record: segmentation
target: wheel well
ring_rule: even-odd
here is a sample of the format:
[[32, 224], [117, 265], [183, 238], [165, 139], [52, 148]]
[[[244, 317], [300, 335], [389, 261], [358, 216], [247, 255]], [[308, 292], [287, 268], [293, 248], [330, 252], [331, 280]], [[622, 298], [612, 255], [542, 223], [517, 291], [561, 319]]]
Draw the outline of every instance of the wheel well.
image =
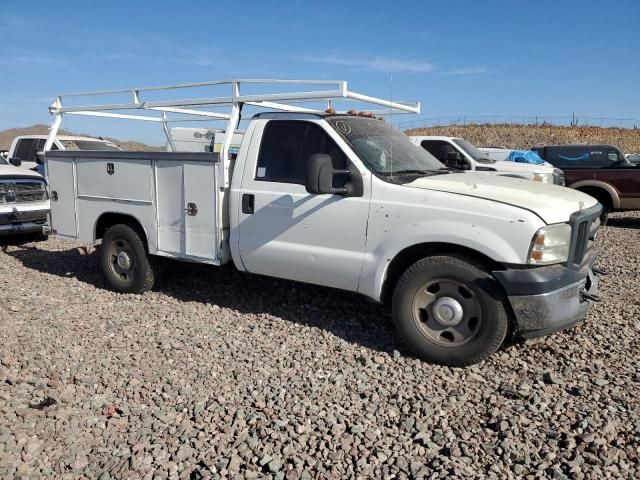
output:
[[110, 212], [108, 213], [104, 213], [97, 219], [95, 230], [95, 240], [102, 239], [107, 230], [111, 227], [118, 224], [125, 224], [132, 228], [138, 233], [146, 248], [148, 248], [147, 237], [143, 227], [137, 219], [131, 215], [119, 213]]
[[387, 269], [386, 276], [382, 290], [381, 301], [389, 304], [396, 284], [400, 277], [409, 266], [421, 259], [429, 256], [440, 255], [450, 255], [461, 256], [481, 265], [490, 270], [502, 270], [504, 266], [481, 253], [469, 248], [457, 245], [442, 243], [422, 243], [406, 248], [397, 254], [393, 259]]
[[593, 197], [597, 200], [602, 204], [604, 208], [611, 210], [613, 206], [613, 199], [611, 198], [611, 194], [604, 189], [596, 186], [583, 186], [576, 189], [580, 191], [589, 195]]

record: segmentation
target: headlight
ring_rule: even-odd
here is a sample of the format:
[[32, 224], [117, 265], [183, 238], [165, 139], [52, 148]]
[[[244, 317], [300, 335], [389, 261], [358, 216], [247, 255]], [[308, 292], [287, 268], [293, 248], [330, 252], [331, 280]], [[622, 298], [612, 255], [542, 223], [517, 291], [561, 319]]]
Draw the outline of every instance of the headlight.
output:
[[571, 239], [571, 226], [568, 224], [557, 224], [544, 227], [537, 231], [532, 240], [528, 257], [528, 263], [534, 265], [544, 265], [565, 262], [568, 258]]
[[549, 183], [553, 184], [554, 183], [554, 179], [553, 174], [549, 173], [535, 173], [532, 180], [536, 182], [545, 183]]

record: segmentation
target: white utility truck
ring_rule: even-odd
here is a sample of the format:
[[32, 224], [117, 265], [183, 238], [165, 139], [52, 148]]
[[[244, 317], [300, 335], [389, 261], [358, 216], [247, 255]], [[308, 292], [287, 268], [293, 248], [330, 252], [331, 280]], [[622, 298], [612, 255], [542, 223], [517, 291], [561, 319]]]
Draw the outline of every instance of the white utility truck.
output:
[[539, 165], [504, 161], [508, 154], [504, 155], [503, 161], [498, 161], [463, 138], [442, 136], [411, 136], [412, 141], [416, 144], [421, 146], [449, 168], [467, 171], [472, 171], [532, 180], [537, 182], [564, 185], [564, 176], [562, 171], [547, 163]]
[[[101, 265], [109, 287], [120, 292], [143, 292], [153, 287], [162, 257], [219, 265], [231, 262], [241, 271], [327, 286], [359, 293], [376, 301], [391, 303], [394, 321], [401, 336], [419, 357], [448, 365], [466, 365], [481, 361], [497, 349], [509, 335], [536, 336], [572, 326], [586, 316], [590, 301], [597, 300], [597, 276], [592, 268], [596, 253], [593, 244], [599, 224], [600, 205], [591, 197], [575, 190], [517, 179], [451, 171], [390, 124], [372, 116], [335, 112], [335, 102], [364, 102], [385, 107], [375, 114], [419, 113], [419, 104], [395, 103], [349, 91], [346, 82], [313, 81], [236, 80], [101, 93], [130, 95], [130, 103], [100, 104], [94, 92], [90, 106], [65, 107], [60, 95], [50, 109], [55, 118], [48, 144], [52, 143], [63, 116], [77, 113], [160, 122], [171, 145], [168, 122], [191, 116], [221, 118], [226, 125], [220, 153], [164, 152], [46, 151], [46, 159], [51, 191], [53, 228], [64, 238], [93, 242], [101, 240]], [[175, 97], [182, 88], [229, 87], [228, 94], [153, 101], [151, 94], [170, 88]], [[243, 114], [249, 119], [237, 155], [228, 151]], [[314, 83], [322, 89], [290, 92], [282, 88], [287, 84], [301, 88]], [[243, 93], [252, 87], [273, 85], [275, 93]], [[302, 102], [323, 102], [321, 107], [302, 106]], [[227, 114], [219, 113], [220, 106], [230, 107]], [[135, 114], [115, 111], [134, 110]]]

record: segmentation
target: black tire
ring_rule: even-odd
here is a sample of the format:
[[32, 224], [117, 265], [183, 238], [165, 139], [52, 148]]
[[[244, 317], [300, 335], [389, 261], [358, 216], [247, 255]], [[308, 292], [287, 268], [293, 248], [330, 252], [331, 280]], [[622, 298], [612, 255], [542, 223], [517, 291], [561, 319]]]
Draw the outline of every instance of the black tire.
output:
[[[457, 256], [441, 255], [421, 259], [406, 270], [397, 283], [394, 291], [392, 305], [393, 318], [398, 332], [414, 353], [424, 360], [444, 365], [460, 367], [477, 363], [487, 358], [499, 348], [507, 336], [510, 324], [509, 309], [504, 293], [493, 277], [482, 267]], [[459, 323], [445, 326], [439, 322], [439, 318]], [[428, 302], [422, 309], [419, 301], [426, 296]], [[441, 305], [436, 312], [437, 301]]]
[[[140, 234], [131, 226], [123, 224], [118, 224], [109, 228], [103, 236], [100, 252], [101, 258], [101, 266], [107, 283], [112, 290], [123, 293], [141, 293], [152, 289], [158, 275], [158, 267], [157, 260], [148, 254]], [[123, 251], [125, 256], [121, 255]]]
[[35, 242], [43, 242], [48, 240], [49, 236], [48, 234], [42, 233], [37, 233], [39, 234], [35, 234], [34, 239]]
[[609, 193], [599, 188], [592, 187], [594, 188], [586, 188], [578, 190], [593, 197], [600, 203], [602, 207], [602, 211], [600, 217], [600, 222], [603, 227], [607, 222], [609, 215], [613, 209], [613, 202], [611, 197]]
[[24, 234], [19, 234], [14, 236], [8, 237], [3, 238], [3, 243], [9, 244], [22, 245], [29, 243], [36, 243], [46, 241], [48, 240], [48, 235], [41, 233], [28, 233]]
[[600, 217], [600, 221], [602, 226], [606, 225], [606, 224], [608, 220], [611, 209], [608, 205], [602, 204], [603, 208]]

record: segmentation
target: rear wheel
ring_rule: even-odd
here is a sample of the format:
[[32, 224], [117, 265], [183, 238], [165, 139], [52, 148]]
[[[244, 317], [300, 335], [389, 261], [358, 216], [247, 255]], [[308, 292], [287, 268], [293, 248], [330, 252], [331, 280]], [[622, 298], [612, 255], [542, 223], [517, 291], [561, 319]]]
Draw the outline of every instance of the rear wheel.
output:
[[124, 293], [140, 293], [152, 289], [158, 273], [156, 260], [148, 255], [144, 244], [138, 232], [128, 225], [118, 224], [109, 228], [103, 236], [101, 251], [101, 265], [107, 282], [112, 290]]
[[421, 259], [410, 267], [401, 277], [395, 289], [393, 299], [393, 318], [399, 333], [414, 352], [423, 359], [448, 366], [464, 366], [476, 363], [486, 358], [498, 349], [506, 337], [509, 326], [509, 319], [505, 296], [493, 277], [481, 267], [461, 258], [443, 255]]

